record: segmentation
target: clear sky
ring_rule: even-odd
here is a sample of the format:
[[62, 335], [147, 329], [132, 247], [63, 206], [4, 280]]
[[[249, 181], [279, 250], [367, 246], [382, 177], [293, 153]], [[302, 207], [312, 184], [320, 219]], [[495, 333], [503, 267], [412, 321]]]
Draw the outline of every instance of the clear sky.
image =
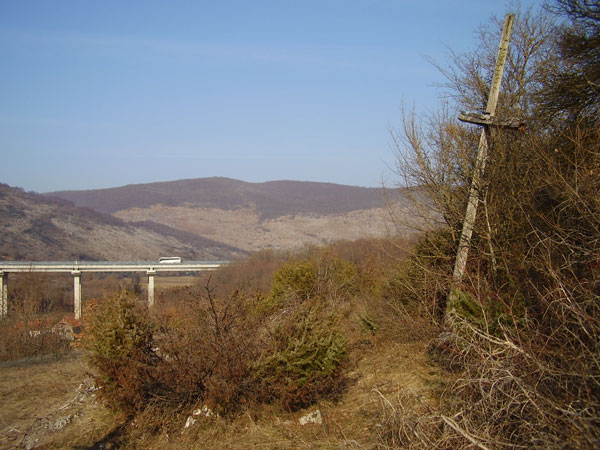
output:
[[[364, 186], [380, 186], [382, 179], [392, 182], [393, 149], [388, 129], [399, 124], [402, 102], [424, 110], [434, 106], [437, 93], [434, 84], [443, 80], [424, 56], [444, 61], [447, 45], [460, 52], [474, 47], [474, 31], [494, 14], [502, 18], [509, 6], [502, 0], [258, 0], [232, 1], [72, 0], [20, 1], [0, 0], [0, 182], [39, 192], [70, 189], [89, 189], [186, 178], [224, 176], [254, 182], [284, 179], [328, 182]], [[521, 0], [522, 6], [538, 5], [542, 0]]]

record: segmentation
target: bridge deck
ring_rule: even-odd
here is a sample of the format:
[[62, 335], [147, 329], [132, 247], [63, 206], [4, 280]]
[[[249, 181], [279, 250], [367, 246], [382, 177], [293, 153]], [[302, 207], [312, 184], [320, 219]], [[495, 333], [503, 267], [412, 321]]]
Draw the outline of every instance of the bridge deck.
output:
[[156, 261], [75, 261], [71, 262], [59, 261], [0, 261], [0, 272], [72, 272], [76, 271], [83, 272], [142, 272], [146, 271], [165, 272], [189, 272], [214, 270], [230, 262], [228, 261], [188, 261], [180, 263], [160, 263]]

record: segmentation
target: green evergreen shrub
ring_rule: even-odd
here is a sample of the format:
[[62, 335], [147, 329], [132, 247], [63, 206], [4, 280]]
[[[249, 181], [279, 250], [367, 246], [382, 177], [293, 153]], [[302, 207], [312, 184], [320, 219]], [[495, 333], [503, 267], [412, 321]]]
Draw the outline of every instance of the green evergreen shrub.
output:
[[266, 304], [271, 307], [284, 307], [294, 301], [304, 301], [314, 297], [326, 298], [331, 301], [347, 298], [358, 291], [358, 272], [355, 265], [338, 257], [332, 256], [328, 251], [321, 251], [307, 259], [289, 261], [285, 264], [274, 274], [269, 295], [266, 300]]
[[311, 302], [285, 318], [272, 332], [272, 348], [266, 350], [253, 368], [254, 375], [257, 385], [257, 398], [261, 401], [271, 402], [276, 401], [289, 410], [294, 410], [308, 406], [323, 397], [334, 396], [340, 392], [344, 384], [343, 367], [348, 355], [347, 340], [336, 327], [336, 319], [332, 314], [327, 312], [321, 303]]
[[303, 301], [308, 299], [314, 293], [317, 277], [316, 269], [313, 263], [307, 260], [291, 261], [283, 265], [274, 275], [272, 282], [268, 300], [271, 305], [276, 306], [283, 306], [291, 300], [296, 299]]

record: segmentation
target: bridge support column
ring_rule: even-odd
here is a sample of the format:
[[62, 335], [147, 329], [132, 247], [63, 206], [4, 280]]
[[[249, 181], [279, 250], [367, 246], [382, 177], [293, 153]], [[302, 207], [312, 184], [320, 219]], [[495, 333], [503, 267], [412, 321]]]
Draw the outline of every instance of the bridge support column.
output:
[[148, 279], [148, 306], [149, 308], [153, 308], [154, 304], [154, 286], [156, 271], [152, 269], [147, 271]]
[[7, 317], [8, 307], [8, 292], [7, 290], [8, 274], [0, 270], [0, 317]]
[[81, 271], [76, 270], [71, 272], [73, 276], [74, 284], [74, 316], [76, 320], [80, 320], [82, 316], [81, 290]]

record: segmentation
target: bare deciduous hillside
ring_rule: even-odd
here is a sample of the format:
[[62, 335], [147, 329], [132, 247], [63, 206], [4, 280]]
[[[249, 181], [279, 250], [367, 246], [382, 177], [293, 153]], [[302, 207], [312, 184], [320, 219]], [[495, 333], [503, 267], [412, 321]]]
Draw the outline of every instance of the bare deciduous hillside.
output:
[[156, 259], [165, 254], [179, 255], [187, 259], [229, 259], [245, 253], [239, 249], [189, 233], [156, 224], [128, 224], [117, 218], [85, 208], [76, 207], [68, 201], [48, 198], [39, 194], [29, 193], [0, 184], [0, 259], [59, 260], [63, 259], [114, 260]]
[[144, 184], [130, 185], [107, 189], [54, 192], [47, 194], [72, 201], [75, 205], [88, 207], [97, 211], [111, 214], [118, 211], [133, 208], [145, 208], [158, 204], [169, 206], [179, 206], [190, 205], [201, 208], [212, 208], [231, 210], [253, 206], [261, 219], [273, 218], [290, 214], [338, 214], [363, 209], [379, 208], [384, 206], [381, 188], [369, 188], [326, 183], [291, 181], [274, 181], [262, 183], [250, 183], [222, 177], [213, 177]]
[[[382, 189], [340, 185], [328, 183], [289, 181], [274, 181], [263, 183], [249, 183], [232, 179], [215, 177], [146, 184], [131, 185], [110, 189], [56, 192], [47, 194], [72, 201], [76, 204], [113, 215], [129, 223], [143, 222], [160, 224], [250, 251], [265, 249], [290, 249], [310, 245], [320, 245], [338, 240], [352, 240], [365, 237], [382, 237], [394, 228], [387, 210]], [[411, 212], [402, 201], [397, 205], [401, 215], [410, 215]], [[403, 200], [403, 196], [399, 193], [396, 200]]]

